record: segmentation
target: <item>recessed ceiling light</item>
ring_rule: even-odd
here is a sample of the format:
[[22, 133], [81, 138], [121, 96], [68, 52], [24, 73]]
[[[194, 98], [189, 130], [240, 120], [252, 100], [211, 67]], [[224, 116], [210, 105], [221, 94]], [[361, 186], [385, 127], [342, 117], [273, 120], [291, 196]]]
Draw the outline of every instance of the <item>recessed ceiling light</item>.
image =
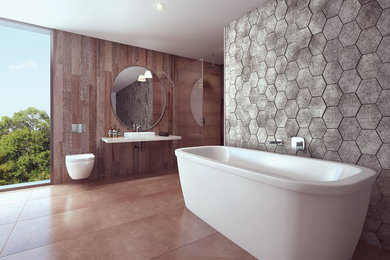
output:
[[163, 1], [157, 1], [155, 4], [155, 8], [159, 11], [163, 11], [165, 8], [165, 2]]

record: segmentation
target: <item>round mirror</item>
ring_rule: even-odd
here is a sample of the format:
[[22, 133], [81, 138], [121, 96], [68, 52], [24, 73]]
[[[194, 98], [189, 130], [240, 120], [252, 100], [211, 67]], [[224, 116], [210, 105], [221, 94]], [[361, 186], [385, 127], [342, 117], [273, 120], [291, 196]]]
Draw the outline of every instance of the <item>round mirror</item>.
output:
[[157, 125], [164, 115], [166, 104], [166, 94], [165, 87], [159, 79], [158, 76], [149, 69], [141, 66], [132, 66], [126, 68], [120, 72], [114, 81], [111, 93], [111, 102], [114, 113], [122, 124], [129, 128], [136, 130], [137, 128], [141, 131], [150, 129]]

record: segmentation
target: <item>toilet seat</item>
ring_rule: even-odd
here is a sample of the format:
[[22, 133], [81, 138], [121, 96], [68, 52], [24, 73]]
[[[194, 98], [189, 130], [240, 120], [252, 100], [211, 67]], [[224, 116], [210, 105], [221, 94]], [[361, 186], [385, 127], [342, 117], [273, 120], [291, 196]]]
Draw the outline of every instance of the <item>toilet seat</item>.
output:
[[94, 160], [95, 158], [94, 154], [90, 153], [86, 154], [78, 154], [70, 155], [66, 155], [66, 162], [70, 162], [85, 161]]

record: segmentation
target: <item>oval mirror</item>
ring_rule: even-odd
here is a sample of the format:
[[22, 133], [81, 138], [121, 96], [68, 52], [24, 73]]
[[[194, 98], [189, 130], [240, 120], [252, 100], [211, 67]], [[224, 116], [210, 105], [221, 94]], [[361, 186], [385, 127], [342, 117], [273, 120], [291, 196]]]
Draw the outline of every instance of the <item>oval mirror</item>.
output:
[[127, 127], [134, 130], [139, 126], [139, 130], [141, 131], [150, 129], [157, 125], [164, 115], [166, 104], [166, 94], [165, 87], [156, 74], [146, 67], [138, 66], [130, 66], [121, 71], [115, 79], [112, 87], [111, 96], [111, 102], [113, 110], [119, 121]]

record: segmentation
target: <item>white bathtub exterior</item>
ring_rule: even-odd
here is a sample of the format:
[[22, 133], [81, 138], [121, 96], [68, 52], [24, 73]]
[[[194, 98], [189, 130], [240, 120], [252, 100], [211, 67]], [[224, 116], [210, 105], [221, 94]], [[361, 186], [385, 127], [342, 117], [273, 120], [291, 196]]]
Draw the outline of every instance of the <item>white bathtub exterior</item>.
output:
[[184, 197], [187, 208], [217, 230], [257, 258], [263, 260], [342, 260], [351, 259], [361, 233], [367, 211], [371, 188], [376, 176], [375, 172], [366, 168], [345, 164], [238, 148], [219, 146], [184, 148], [175, 150], [178, 160], [179, 174]]

